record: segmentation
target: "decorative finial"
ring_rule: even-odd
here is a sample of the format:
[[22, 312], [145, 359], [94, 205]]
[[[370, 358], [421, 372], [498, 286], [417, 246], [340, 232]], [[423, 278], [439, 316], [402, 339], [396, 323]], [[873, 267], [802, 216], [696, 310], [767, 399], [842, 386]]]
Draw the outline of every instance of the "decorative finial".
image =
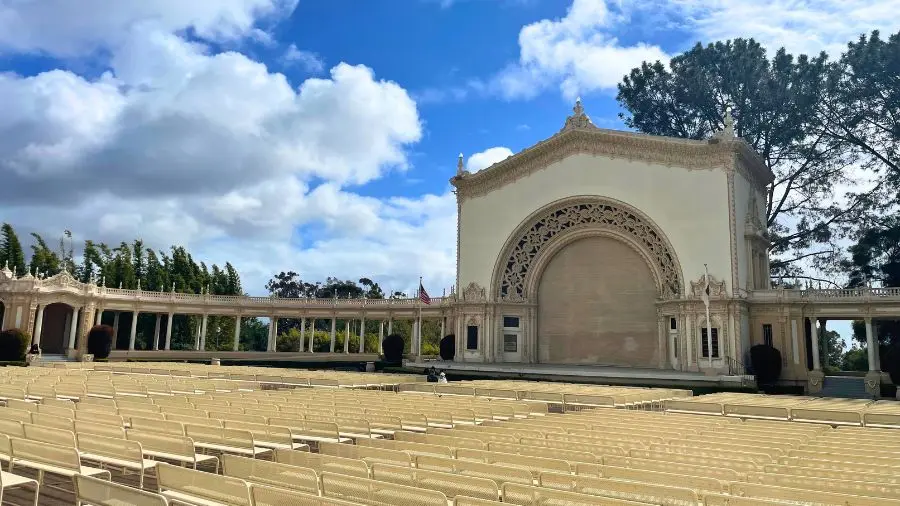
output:
[[578, 97], [572, 110], [574, 113], [567, 118], [564, 126], [560, 132], [575, 129], [595, 129], [598, 127], [594, 126], [585, 112], [580, 97]]
[[732, 114], [732, 105], [727, 105], [724, 120], [725, 126], [724, 131], [726, 136], [732, 138], [735, 136], [734, 129], [734, 120]]
[[141, 281], [139, 278], [137, 281], [137, 290], [141, 291]]
[[457, 170], [457, 176], [462, 175], [465, 171], [464, 161], [464, 157], [463, 153], [460, 153], [458, 157]]
[[175, 291], [175, 282], [172, 282], [171, 287], [171, 292], [174, 293]]
[[122, 281], [120, 281], [119, 286], [118, 288], [121, 289], [123, 288], [123, 284]]
[[101, 286], [104, 287], [105, 287], [105, 275], [103, 275], [101, 281]]
[[210, 292], [210, 285], [209, 282], [206, 286], [206, 292], [204, 293], [209, 294]]

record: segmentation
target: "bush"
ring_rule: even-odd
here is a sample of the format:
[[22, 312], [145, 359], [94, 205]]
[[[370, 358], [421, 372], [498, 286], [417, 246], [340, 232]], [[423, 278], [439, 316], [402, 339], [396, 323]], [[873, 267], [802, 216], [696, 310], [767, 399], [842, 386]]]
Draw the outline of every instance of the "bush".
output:
[[888, 347], [881, 361], [883, 370], [888, 373], [894, 385], [900, 385], [900, 344], [895, 343]]
[[385, 361], [392, 364], [397, 364], [402, 363], [402, 360], [405, 343], [402, 336], [398, 334], [391, 334], [386, 337], [383, 342], [382, 345]]
[[750, 351], [751, 361], [758, 385], [764, 385], [776, 383], [780, 377], [782, 365], [782, 358], [779, 350], [771, 346], [761, 344], [751, 347]]
[[21, 330], [16, 328], [11, 328], [0, 332], [0, 361], [9, 362], [25, 361], [25, 355], [28, 349], [31, 339], [29, 335]]
[[96, 325], [89, 330], [87, 337], [87, 353], [94, 355], [94, 359], [105, 359], [109, 357], [111, 350], [114, 334], [114, 330], [111, 326], [105, 325]]
[[450, 361], [454, 359], [455, 355], [455, 334], [450, 334], [441, 339], [440, 344], [440, 355], [443, 360]]

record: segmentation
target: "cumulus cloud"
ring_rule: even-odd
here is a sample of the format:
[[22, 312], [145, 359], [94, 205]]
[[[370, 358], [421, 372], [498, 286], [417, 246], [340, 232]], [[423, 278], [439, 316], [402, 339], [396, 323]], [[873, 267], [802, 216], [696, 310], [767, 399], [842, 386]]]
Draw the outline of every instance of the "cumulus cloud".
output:
[[877, 29], [893, 33], [900, 29], [900, 0], [817, 0], [813, 1], [757, 0], [750, 2], [737, 2], [729, 0], [662, 0], [640, 4], [641, 7], [668, 14], [671, 19], [685, 29], [697, 35], [701, 41], [710, 42], [738, 37], [753, 37], [772, 50], [783, 47], [794, 53], [816, 54], [824, 50], [835, 57], [846, 49], [846, 43], [855, 40], [859, 35]]
[[467, 170], [471, 172], [476, 172], [484, 169], [513, 155], [513, 151], [506, 147], [500, 146], [498, 147], [492, 147], [480, 152], [474, 154], [469, 157], [466, 163]]
[[[295, 86], [263, 64], [235, 51], [213, 53], [203, 40], [259, 39], [261, 21], [292, 11], [295, 0], [224, 0], [220, 2], [81, 2], [76, 10], [65, 0], [0, 4], [0, 52], [39, 52], [82, 58], [101, 48], [107, 72], [92, 78], [64, 69], [30, 75], [0, 74], [0, 193], [5, 219], [24, 231], [38, 231], [50, 239], [67, 227], [80, 239], [97, 239], [113, 244], [141, 236], [153, 248], [183, 243], [209, 262], [231, 261], [244, 273], [247, 289], [256, 293], [277, 269], [295, 269], [312, 278], [366, 276], [389, 279], [401, 289], [422, 273], [430, 273], [433, 283], [449, 284], [453, 278], [455, 205], [451, 193], [414, 199], [375, 199], [354, 194], [350, 188], [408, 168], [407, 148], [421, 139], [422, 128], [416, 104], [399, 84], [376, 77], [374, 70], [362, 65], [336, 64], [326, 77], [308, 79]], [[180, 32], [189, 26], [197, 36], [188, 41]], [[413, 247], [414, 240], [430, 248]]]
[[314, 52], [302, 50], [298, 49], [295, 44], [290, 44], [288, 48], [285, 52], [282, 58], [286, 65], [297, 65], [307, 72], [313, 74], [318, 74], [324, 71], [325, 64], [321, 57]]
[[612, 34], [613, 28], [627, 20], [627, 12], [612, 10], [606, 0], [574, 0], [564, 17], [557, 19], [544, 19], [521, 28], [518, 41], [520, 51], [519, 60], [504, 69], [491, 79], [490, 87], [508, 99], [531, 98], [549, 87], [557, 86], [565, 98], [571, 100], [577, 95], [595, 91], [612, 90], [625, 74], [643, 61], [668, 60], [668, 55], [658, 46], [641, 43], [624, 45]]

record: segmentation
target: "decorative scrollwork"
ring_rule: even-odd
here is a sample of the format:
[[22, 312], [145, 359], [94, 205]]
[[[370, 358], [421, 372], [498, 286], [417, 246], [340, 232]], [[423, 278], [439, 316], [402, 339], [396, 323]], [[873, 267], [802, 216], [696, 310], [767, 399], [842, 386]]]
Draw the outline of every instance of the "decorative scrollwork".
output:
[[526, 292], [527, 280], [537, 257], [559, 234], [573, 229], [602, 227], [630, 237], [641, 247], [654, 264], [660, 280], [660, 296], [676, 298], [681, 295], [682, 281], [675, 255], [661, 232], [638, 213], [619, 203], [599, 199], [586, 201], [567, 202], [543, 215], [525, 229], [505, 258], [499, 285], [499, 297], [504, 301], [526, 300], [528, 296]]

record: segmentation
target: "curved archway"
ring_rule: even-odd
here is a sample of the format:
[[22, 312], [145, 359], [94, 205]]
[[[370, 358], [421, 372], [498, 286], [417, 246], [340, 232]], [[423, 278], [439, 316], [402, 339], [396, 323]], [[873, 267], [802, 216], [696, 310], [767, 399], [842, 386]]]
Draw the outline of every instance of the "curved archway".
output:
[[72, 325], [78, 326], [78, 321], [74, 319], [74, 310], [72, 306], [62, 302], [55, 302], [48, 305], [44, 308], [41, 329], [40, 343], [39, 345], [43, 354], [65, 354], [69, 335]]
[[510, 302], [535, 301], [536, 295], [538, 266], [552, 256], [562, 243], [571, 240], [572, 234], [609, 234], [631, 244], [648, 261], [657, 284], [658, 296], [664, 298], [677, 298], [683, 295], [683, 283], [680, 264], [673, 248], [663, 232], [652, 220], [637, 209], [623, 202], [599, 196], [578, 196], [560, 200], [543, 207], [524, 220], [509, 237], [495, 265], [492, 281], [492, 290], [498, 300]]

